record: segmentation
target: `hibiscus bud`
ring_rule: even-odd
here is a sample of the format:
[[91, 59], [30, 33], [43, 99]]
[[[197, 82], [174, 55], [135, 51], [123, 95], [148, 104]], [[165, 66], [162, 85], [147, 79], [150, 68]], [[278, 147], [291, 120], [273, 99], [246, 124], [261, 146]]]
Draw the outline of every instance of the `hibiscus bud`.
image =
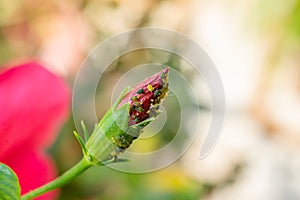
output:
[[118, 107], [119, 108], [126, 103], [130, 103], [130, 110], [129, 112], [130, 116], [128, 126], [140, 123], [147, 119], [156, 112], [159, 107], [159, 104], [166, 94], [168, 90], [168, 68], [165, 69], [155, 74], [136, 85], [136, 86], [123, 97]]
[[88, 140], [85, 148], [86, 148], [87, 153], [99, 162], [104, 162], [108, 160], [114, 159], [122, 152], [130, 146], [133, 140], [137, 139], [141, 133], [143, 128], [149, 124], [160, 113], [159, 109], [159, 105], [164, 97], [165, 97], [168, 90], [168, 68], [165, 69], [149, 77], [138, 84], [130, 90], [129, 89], [125, 89], [117, 101], [101, 120], [91, 136]]

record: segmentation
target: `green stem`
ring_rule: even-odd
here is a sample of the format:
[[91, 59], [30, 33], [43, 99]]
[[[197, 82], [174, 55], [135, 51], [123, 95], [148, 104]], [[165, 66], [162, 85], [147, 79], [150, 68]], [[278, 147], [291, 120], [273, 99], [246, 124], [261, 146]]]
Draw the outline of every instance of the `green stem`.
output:
[[47, 192], [56, 188], [62, 187], [64, 185], [68, 183], [74, 178], [89, 168], [94, 165], [94, 163], [90, 161], [85, 157], [83, 159], [74, 166], [59, 177], [52, 181], [36, 189], [29, 192], [21, 197], [21, 200], [28, 200], [36, 197]]

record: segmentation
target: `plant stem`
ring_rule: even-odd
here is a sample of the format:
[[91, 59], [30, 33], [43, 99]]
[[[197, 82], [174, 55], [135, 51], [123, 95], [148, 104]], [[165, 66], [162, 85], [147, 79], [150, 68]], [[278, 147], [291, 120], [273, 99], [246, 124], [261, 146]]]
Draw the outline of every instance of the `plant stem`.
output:
[[56, 188], [62, 187], [64, 185], [68, 183], [74, 178], [89, 168], [94, 165], [94, 163], [90, 161], [85, 157], [83, 157], [83, 159], [74, 166], [59, 177], [52, 181], [40, 187], [25, 194], [21, 197], [21, 200], [28, 200], [36, 197], [47, 192]]

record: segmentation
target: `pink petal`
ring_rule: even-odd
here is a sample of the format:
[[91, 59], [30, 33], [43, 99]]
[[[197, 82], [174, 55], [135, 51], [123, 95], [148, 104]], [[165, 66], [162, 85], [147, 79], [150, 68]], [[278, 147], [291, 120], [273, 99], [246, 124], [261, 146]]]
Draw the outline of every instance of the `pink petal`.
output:
[[[51, 180], [55, 177], [54, 165], [43, 153], [52, 143], [57, 136], [58, 130], [67, 117], [69, 108], [70, 92], [68, 88], [62, 80], [51, 73], [39, 64], [35, 62], [31, 62], [10, 69], [0, 74], [0, 109], [1, 113], [0, 118], [0, 162], [6, 163], [16, 171], [21, 183], [22, 193], [24, 193]], [[46, 199], [52, 199], [55, 194], [50, 194]]]
[[11, 154], [16, 154], [28, 148], [42, 149], [49, 146], [57, 136], [57, 132], [59, 127], [66, 118], [68, 112], [70, 95], [69, 90], [62, 80], [52, 74], [36, 62], [31, 62], [10, 69], [0, 75], [0, 108], [1, 112], [0, 119], [0, 147], [0, 161], [5, 159], [11, 156]]
[[[56, 174], [55, 166], [51, 159], [44, 155], [45, 154], [41, 154], [28, 150], [30, 151], [23, 152], [10, 158], [10, 159], [6, 164], [10, 166], [15, 172], [19, 178], [19, 181], [22, 189], [21, 193], [23, 194], [44, 184], [54, 179]], [[48, 193], [36, 199], [45, 200], [53, 200], [57, 196], [58, 192], [57, 190]]]

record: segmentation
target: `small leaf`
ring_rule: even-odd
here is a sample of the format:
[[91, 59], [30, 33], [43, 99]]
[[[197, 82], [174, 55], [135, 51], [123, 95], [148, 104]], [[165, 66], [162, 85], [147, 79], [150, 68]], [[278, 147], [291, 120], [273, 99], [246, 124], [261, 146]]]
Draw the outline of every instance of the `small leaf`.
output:
[[3, 200], [19, 200], [20, 198], [20, 187], [17, 176], [16, 175], [9, 167], [2, 163], [0, 163], [0, 199]]

